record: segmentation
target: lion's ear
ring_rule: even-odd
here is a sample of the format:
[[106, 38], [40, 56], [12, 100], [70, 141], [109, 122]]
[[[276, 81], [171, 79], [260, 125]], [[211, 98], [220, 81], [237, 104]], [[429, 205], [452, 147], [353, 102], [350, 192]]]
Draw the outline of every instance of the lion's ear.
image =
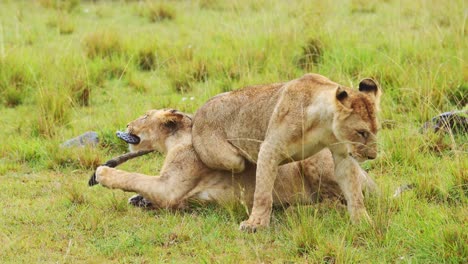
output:
[[336, 91], [336, 96], [337, 100], [340, 100], [338, 101], [343, 102], [347, 97], [348, 99], [348, 94], [342, 87], [338, 87]]
[[164, 126], [170, 130], [173, 131], [177, 129], [178, 125], [179, 124], [175, 121], [168, 121], [164, 123]]
[[172, 109], [168, 111], [164, 114], [164, 119], [167, 121], [171, 121], [178, 122], [182, 120], [184, 116], [184, 114], [174, 109]]
[[162, 118], [163, 125], [172, 130], [176, 129], [178, 125], [182, 120], [184, 116], [184, 115], [176, 110], [170, 110], [166, 112]]
[[337, 109], [338, 111], [344, 115], [342, 116], [346, 116], [352, 112], [348, 105], [349, 105], [349, 97], [350, 97], [347, 91], [343, 88], [339, 86], [336, 90], [335, 96], [336, 98], [335, 105], [336, 103]]
[[378, 85], [375, 80], [368, 78], [364, 78], [366, 79], [361, 80], [359, 84], [359, 91], [364, 92], [370, 92], [377, 93], [378, 89]]
[[381, 93], [381, 89], [380, 89], [378, 84], [375, 80], [368, 78], [364, 78], [359, 84], [359, 91], [362, 92], [367, 93], [373, 96], [375, 100], [375, 103], [378, 109], [379, 106]]

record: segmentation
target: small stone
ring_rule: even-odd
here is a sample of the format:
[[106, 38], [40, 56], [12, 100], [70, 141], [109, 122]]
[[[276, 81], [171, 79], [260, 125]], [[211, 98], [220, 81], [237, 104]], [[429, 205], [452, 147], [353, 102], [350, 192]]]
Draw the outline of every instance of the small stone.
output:
[[61, 143], [61, 147], [69, 148], [72, 147], [81, 147], [88, 146], [95, 147], [99, 142], [99, 140], [98, 133], [93, 131], [89, 131], [81, 135], [66, 141], [62, 144]]

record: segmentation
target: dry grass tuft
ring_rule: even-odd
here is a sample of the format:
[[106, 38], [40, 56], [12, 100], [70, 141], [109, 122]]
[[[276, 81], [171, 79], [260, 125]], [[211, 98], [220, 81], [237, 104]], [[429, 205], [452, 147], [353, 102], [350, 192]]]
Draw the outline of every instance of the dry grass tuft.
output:
[[58, 14], [50, 18], [49, 19], [46, 23], [47, 26], [51, 28], [56, 28], [59, 33], [59, 34], [64, 35], [72, 34], [75, 30], [75, 24], [71, 17], [68, 15], [64, 13], [58, 13]]
[[86, 76], [82, 75], [77, 75], [79, 76], [75, 76], [72, 80], [70, 80], [69, 86], [73, 102], [74, 102], [81, 106], [89, 106], [90, 102], [91, 88], [88, 80]]
[[182, 93], [186, 93], [192, 90], [194, 83], [207, 81], [209, 77], [208, 66], [204, 62], [198, 61], [189, 61], [191, 62], [180, 63], [176, 64], [176, 63], [169, 65], [168, 70], [168, 76], [171, 81], [173, 87], [177, 92]]
[[376, 13], [378, 3], [374, 0], [369, 1], [367, 0], [353, 0], [351, 3], [351, 13], [360, 13], [364, 14], [369, 13]]
[[305, 45], [302, 49], [302, 53], [298, 59], [297, 64], [300, 68], [307, 70], [311, 70], [314, 66], [319, 64], [322, 60], [323, 54], [323, 45], [321, 41], [317, 39], [310, 39]]
[[83, 45], [87, 56], [90, 58], [106, 58], [118, 56], [123, 53], [123, 42], [118, 33], [111, 31], [98, 31], [90, 34], [85, 37], [83, 41]]
[[468, 105], [468, 83], [464, 83], [450, 90], [447, 96], [449, 101], [453, 104], [459, 106], [457, 107], [462, 108], [467, 105]]
[[54, 9], [62, 11], [71, 12], [77, 8], [80, 4], [81, 0], [37, 0], [37, 1], [41, 7], [47, 8]]
[[102, 163], [101, 154], [98, 149], [90, 147], [73, 147], [67, 148], [63, 147], [59, 147], [55, 146], [50, 146], [48, 151], [49, 155], [49, 161], [47, 167], [58, 170], [66, 168], [80, 169], [87, 170], [93, 170], [98, 167]]
[[38, 107], [37, 111], [38, 117], [34, 129], [36, 134], [50, 138], [55, 136], [57, 132], [57, 128], [68, 123], [70, 121], [71, 113], [71, 104], [67, 92], [53, 85], [47, 86], [42, 86], [38, 89], [37, 100]]
[[135, 73], [133, 73], [129, 75], [128, 80], [129, 86], [133, 88], [138, 92], [141, 93], [145, 93], [149, 91], [150, 90], [150, 86], [145, 79], [145, 78], [143, 75]]
[[14, 107], [20, 105], [25, 100], [29, 93], [30, 88], [34, 82], [34, 75], [35, 73], [31, 66], [31, 62], [24, 61], [23, 59], [16, 59], [15, 56], [7, 56], [3, 58], [0, 58], [0, 94], [2, 98], [0, 100], [5, 106], [10, 107]]
[[155, 69], [157, 64], [156, 57], [155, 48], [150, 46], [149, 46], [142, 48], [138, 53], [137, 59], [138, 61], [138, 65], [139, 69], [146, 71], [154, 70]]
[[176, 13], [174, 8], [170, 5], [166, 3], [154, 2], [150, 1], [146, 1], [140, 5], [138, 12], [140, 16], [148, 18], [151, 23], [167, 20], [173, 20], [175, 17]]
[[459, 263], [464, 263], [468, 262], [468, 234], [460, 226], [452, 224], [444, 229], [442, 233], [443, 241], [443, 246], [446, 260], [455, 262], [462, 261]]
[[82, 205], [87, 203], [88, 201], [88, 199], [85, 192], [83, 192], [83, 190], [79, 188], [74, 185], [73, 185], [66, 188], [66, 193], [65, 195], [69, 203], [70, 203], [73, 205]]

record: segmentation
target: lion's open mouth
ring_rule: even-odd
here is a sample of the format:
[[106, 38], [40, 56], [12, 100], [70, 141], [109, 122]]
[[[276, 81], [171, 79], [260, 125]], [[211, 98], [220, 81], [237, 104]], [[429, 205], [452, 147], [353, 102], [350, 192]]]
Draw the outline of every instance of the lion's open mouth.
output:
[[140, 142], [140, 138], [137, 136], [129, 133], [118, 131], [116, 133], [117, 137], [121, 139], [127, 143], [130, 144], [139, 144]]

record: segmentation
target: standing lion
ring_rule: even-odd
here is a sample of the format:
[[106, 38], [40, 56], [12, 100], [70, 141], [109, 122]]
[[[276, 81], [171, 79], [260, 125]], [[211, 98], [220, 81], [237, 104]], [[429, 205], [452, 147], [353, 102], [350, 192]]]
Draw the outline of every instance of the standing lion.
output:
[[279, 165], [294, 160], [303, 160], [325, 148], [329, 148], [333, 156], [335, 177], [346, 199], [352, 222], [359, 222], [362, 218], [369, 219], [363, 200], [361, 174], [361, 169], [356, 160], [371, 159], [376, 158], [377, 152], [376, 136], [377, 132], [377, 112], [381, 92], [376, 82], [371, 79], [364, 79], [359, 84], [359, 91], [343, 86], [317, 74], [307, 74], [302, 77], [288, 82], [249, 87], [215, 96], [197, 111], [193, 121], [193, 145], [201, 161], [212, 169], [224, 170], [236, 173], [244, 171], [249, 161], [256, 164], [256, 184], [252, 211], [248, 220], [241, 223], [241, 230], [254, 231], [258, 228], [269, 225], [273, 199], [273, 189], [277, 178]]

